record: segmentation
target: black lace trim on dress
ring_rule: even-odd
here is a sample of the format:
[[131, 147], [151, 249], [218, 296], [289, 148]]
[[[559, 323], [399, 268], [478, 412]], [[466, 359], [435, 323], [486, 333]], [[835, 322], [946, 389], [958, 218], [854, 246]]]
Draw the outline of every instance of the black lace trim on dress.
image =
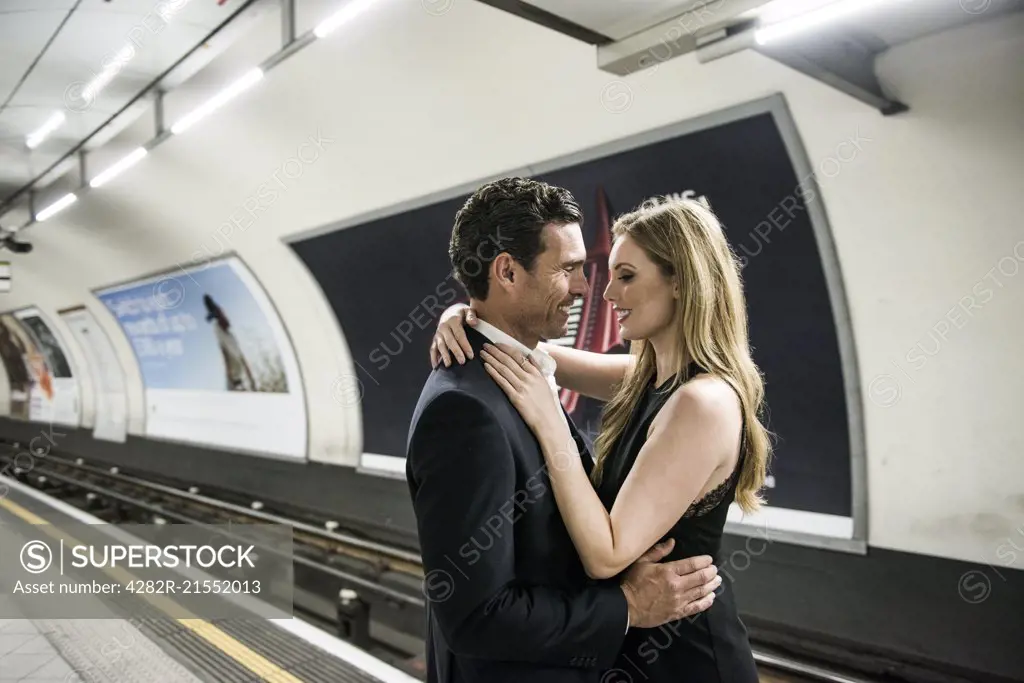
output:
[[740, 465], [742, 462], [742, 458], [729, 478], [717, 486], [700, 499], [693, 502], [684, 514], [683, 519], [687, 518], [703, 516], [709, 513], [721, 504], [730, 490], [732, 485], [739, 476], [741, 469]]

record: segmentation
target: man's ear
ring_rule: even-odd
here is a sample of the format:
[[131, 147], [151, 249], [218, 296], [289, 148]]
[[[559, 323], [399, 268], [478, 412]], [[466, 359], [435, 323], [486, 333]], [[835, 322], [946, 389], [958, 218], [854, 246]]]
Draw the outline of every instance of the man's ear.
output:
[[514, 283], [515, 275], [514, 259], [508, 254], [503, 252], [496, 257], [492, 263], [492, 274], [499, 286], [505, 287]]

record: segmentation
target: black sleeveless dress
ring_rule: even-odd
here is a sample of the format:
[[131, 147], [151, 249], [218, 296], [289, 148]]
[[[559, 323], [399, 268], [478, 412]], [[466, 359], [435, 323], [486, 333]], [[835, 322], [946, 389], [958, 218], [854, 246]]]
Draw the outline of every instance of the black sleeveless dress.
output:
[[[723, 580], [710, 609], [697, 615], [649, 629], [630, 627], [614, 667], [622, 673], [604, 673], [610, 680], [655, 683], [758, 683], [758, 677], [746, 630], [737, 613], [730, 577], [721, 560], [721, 539], [729, 507], [733, 500], [742, 464], [743, 444], [741, 440], [741, 457], [731, 477], [693, 504], [662, 539], [675, 538], [674, 550], [663, 562], [700, 555], [712, 556]], [[671, 395], [669, 379], [659, 387], [651, 380], [637, 409], [605, 463], [602, 480], [596, 491], [607, 510], [611, 510], [618, 493], [646, 440], [648, 430], [654, 418]], [[686, 382], [702, 370], [691, 365], [687, 370]]]

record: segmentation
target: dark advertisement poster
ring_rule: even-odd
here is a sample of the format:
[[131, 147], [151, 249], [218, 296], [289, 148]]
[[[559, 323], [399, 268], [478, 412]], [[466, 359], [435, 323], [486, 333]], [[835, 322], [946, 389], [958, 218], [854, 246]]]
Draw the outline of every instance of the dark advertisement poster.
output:
[[[607, 278], [608, 230], [613, 219], [655, 194], [704, 198], [721, 219], [731, 243], [744, 261], [743, 277], [754, 357], [765, 376], [770, 431], [775, 435], [775, 450], [766, 497], [770, 508], [852, 518], [850, 429], [837, 328], [820, 247], [805, 203], [813, 201], [811, 186], [800, 182], [773, 114], [766, 112], [566, 165], [533, 177], [571, 190], [583, 208], [592, 295], [578, 310], [583, 321], [564, 343], [602, 352], [624, 352], [601, 298]], [[295, 241], [291, 245], [315, 277], [334, 309], [359, 372], [365, 453], [403, 457], [411, 413], [430, 368], [427, 348], [442, 310], [466, 295], [451, 274], [447, 251], [454, 215], [472, 189], [462, 194]], [[563, 392], [562, 400], [581, 429], [595, 436], [599, 428], [601, 404]], [[821, 532], [812, 525], [794, 530]]]

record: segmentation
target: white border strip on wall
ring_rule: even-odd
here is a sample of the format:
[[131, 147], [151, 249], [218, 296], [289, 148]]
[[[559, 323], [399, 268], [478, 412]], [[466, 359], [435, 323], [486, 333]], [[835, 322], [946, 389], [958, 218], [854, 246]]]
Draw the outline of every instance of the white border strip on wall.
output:
[[779, 532], [805, 533], [840, 539], [853, 539], [854, 520], [850, 517], [767, 506], [752, 515], [745, 515], [735, 503], [730, 506], [727, 521], [731, 524], [739, 525], [765, 531], [769, 538]]
[[406, 459], [402, 457], [370, 453], [362, 453], [357, 471], [363, 473], [388, 477], [405, 479], [406, 473]]
[[[835, 539], [853, 540], [854, 520], [850, 517], [768, 506], [752, 515], [745, 515], [736, 504], [732, 504], [729, 511], [727, 531], [744, 535], [757, 535], [776, 540], [785, 540], [791, 534], [808, 534]], [[363, 453], [359, 471], [368, 474], [405, 479], [406, 458], [370, 453]]]

